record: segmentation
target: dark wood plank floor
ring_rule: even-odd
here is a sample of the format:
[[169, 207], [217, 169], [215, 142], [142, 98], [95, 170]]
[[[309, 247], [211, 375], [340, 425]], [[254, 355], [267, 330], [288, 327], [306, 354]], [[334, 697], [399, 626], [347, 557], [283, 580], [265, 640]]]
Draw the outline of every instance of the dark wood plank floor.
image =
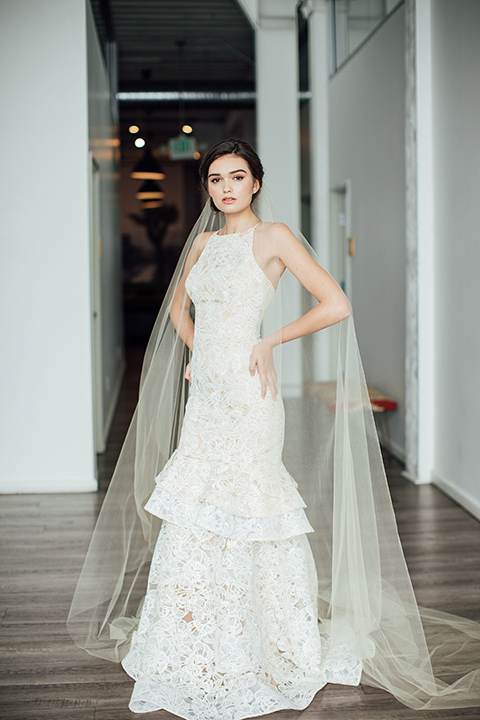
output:
[[[69, 605], [103, 495], [97, 494], [4, 496], [0, 498], [1, 547], [0, 650], [0, 717], [15, 720], [122, 720], [138, 717], [127, 709], [133, 683], [120, 666], [91, 657], [73, 645], [65, 627]], [[415, 487], [401, 478], [401, 467], [393, 461], [387, 469], [404, 549], [419, 602], [480, 620], [480, 585], [479, 566], [480, 524], [432, 486]], [[480, 718], [480, 708], [417, 712], [403, 706], [388, 694], [368, 687], [352, 688], [330, 685], [319, 693], [307, 710], [281, 712], [268, 716], [273, 720], [410, 720], [417, 718]], [[123, 440], [136, 399], [138, 379], [143, 349], [129, 349], [127, 371], [107, 451], [100, 459], [99, 469], [102, 489], [106, 487]], [[162, 711], [146, 715], [157, 720], [173, 720], [177, 716]]]

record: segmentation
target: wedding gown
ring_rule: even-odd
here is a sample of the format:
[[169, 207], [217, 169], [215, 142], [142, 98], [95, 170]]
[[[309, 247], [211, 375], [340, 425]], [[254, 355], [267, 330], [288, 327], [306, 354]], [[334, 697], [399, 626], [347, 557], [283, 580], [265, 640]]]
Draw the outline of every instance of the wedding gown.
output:
[[284, 709], [304, 709], [327, 681], [355, 685], [360, 682], [361, 662], [341, 648], [326, 648], [326, 635], [320, 635], [317, 617], [317, 572], [307, 534], [313, 531], [304, 510], [305, 504], [282, 460], [285, 413], [280, 393], [274, 400], [270, 387], [262, 399], [259, 374], [249, 374], [250, 354], [259, 341], [261, 320], [275, 290], [253, 255], [254, 227], [243, 232], [227, 235], [213, 233], [187, 278], [186, 289], [195, 306], [195, 327], [190, 389], [179, 444], [156, 478], [156, 487], [145, 508], [163, 520], [151, 563], [147, 590], [140, 619], [122, 666], [136, 680], [129, 707], [134, 713], [164, 709], [190, 720], [238, 720]]

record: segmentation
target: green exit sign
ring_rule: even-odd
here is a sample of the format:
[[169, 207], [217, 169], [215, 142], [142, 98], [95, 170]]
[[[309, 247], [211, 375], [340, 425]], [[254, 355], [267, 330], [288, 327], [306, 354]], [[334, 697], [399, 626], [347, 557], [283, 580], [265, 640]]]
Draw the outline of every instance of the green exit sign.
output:
[[177, 137], [169, 140], [169, 152], [171, 160], [185, 159], [189, 159], [193, 158], [196, 148], [196, 140], [193, 138], [182, 136]]

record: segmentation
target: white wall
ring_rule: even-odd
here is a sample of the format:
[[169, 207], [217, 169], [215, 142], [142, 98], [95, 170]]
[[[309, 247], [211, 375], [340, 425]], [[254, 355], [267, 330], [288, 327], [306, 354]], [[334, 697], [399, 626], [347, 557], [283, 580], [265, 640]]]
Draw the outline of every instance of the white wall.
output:
[[404, 7], [400, 7], [360, 50], [331, 78], [329, 95], [330, 111], [330, 187], [344, 184], [346, 178], [351, 180], [351, 228], [357, 242], [357, 255], [352, 261], [352, 303], [360, 349], [368, 382], [396, 399], [400, 407], [389, 419], [393, 446], [397, 454], [403, 458], [405, 445], [404, 418], [405, 375], [404, 370], [405, 346], [405, 169], [404, 102], [405, 73], [404, 68]]
[[100, 228], [102, 240], [101, 277], [102, 328], [103, 420], [104, 434], [107, 435], [119, 393], [124, 364], [122, 314], [122, 264], [119, 219], [119, 146], [118, 129], [111, 114], [109, 81], [90, 6], [87, 1], [86, 6], [88, 93], [89, 148], [100, 168], [100, 203], [101, 207]]
[[0, 7], [0, 81], [4, 111], [0, 115], [2, 171], [0, 183], [0, 290], [1, 294], [0, 331], [2, 351], [0, 381], [0, 492], [35, 492], [95, 490], [93, 440], [88, 181], [87, 42], [85, 0], [49, 0], [48, 4], [29, 0], [2, 0]]
[[476, 0], [436, 0], [432, 5], [434, 160], [434, 172], [436, 308], [436, 384], [435, 463], [434, 480], [462, 504], [480, 517], [480, 481], [478, 455], [480, 432], [480, 326], [478, 310], [479, 305], [480, 245], [480, 139], [479, 130], [480, 108], [480, 45], [479, 40], [480, 18], [480, 3]]

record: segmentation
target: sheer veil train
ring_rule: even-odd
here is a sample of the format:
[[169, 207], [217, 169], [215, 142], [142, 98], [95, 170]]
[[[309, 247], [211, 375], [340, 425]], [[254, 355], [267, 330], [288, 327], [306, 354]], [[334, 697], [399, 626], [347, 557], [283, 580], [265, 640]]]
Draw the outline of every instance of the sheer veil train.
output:
[[[338, 652], [362, 663], [361, 682], [388, 691], [406, 705], [418, 709], [480, 705], [480, 623], [417, 605], [397, 530], [354, 327], [353, 315], [336, 325], [312, 336], [278, 345], [273, 352], [286, 414], [284, 461], [306, 503], [306, 513], [314, 531], [309, 537], [318, 573], [318, 611], [321, 632], [333, 663]], [[149, 340], [142, 368], [138, 402], [95, 528], [69, 614], [68, 628], [76, 644], [95, 656], [118, 662], [125, 656], [142, 607], [149, 565], [161, 522], [143, 508], [154, 488], [154, 480], [177, 445], [189, 388], [184, 376], [190, 352], [175, 330], [170, 317], [170, 307], [195, 238], [203, 232], [223, 228], [223, 215], [212, 211], [208, 200], [185, 244]], [[284, 272], [264, 317], [264, 334], [282, 329], [295, 309], [297, 318], [314, 299], [306, 293], [292, 274]], [[262, 224], [286, 220], [273, 208], [264, 186], [252, 208]], [[317, 381], [330, 381], [334, 400], [327, 408], [309, 393], [310, 384]], [[319, 258], [304, 236], [287, 221], [288, 226], [317, 263]], [[330, 354], [330, 376], [318, 370], [318, 352]], [[254, 254], [261, 257], [262, 225], [255, 231]]]

